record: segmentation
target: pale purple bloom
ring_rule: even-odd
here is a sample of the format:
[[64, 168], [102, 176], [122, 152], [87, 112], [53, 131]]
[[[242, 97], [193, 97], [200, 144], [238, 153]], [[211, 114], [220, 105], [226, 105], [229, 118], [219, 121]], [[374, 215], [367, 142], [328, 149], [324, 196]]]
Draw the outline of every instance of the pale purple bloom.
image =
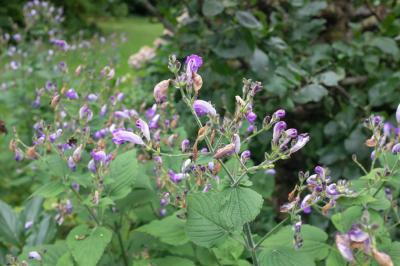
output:
[[383, 131], [385, 136], [390, 136], [392, 131], [393, 129], [394, 131], [394, 126], [389, 122], [385, 122], [383, 127]]
[[400, 125], [400, 104], [399, 104], [396, 111], [396, 120], [399, 125]]
[[100, 111], [100, 115], [101, 117], [105, 116], [105, 115], [107, 111], [107, 105], [105, 104], [101, 107]]
[[17, 33], [13, 35], [13, 39], [17, 42], [18, 42], [22, 39], [21, 34]]
[[119, 92], [116, 97], [117, 101], [122, 101], [123, 100], [125, 96], [124, 93], [120, 92]]
[[74, 100], [79, 98], [78, 93], [72, 88], [70, 88], [65, 94], [66, 97], [72, 100]]
[[214, 162], [212, 161], [208, 163], [208, 169], [211, 171], [215, 170], [214, 169]]
[[113, 132], [113, 142], [117, 144], [122, 144], [126, 142], [129, 142], [140, 145], [145, 145], [141, 137], [129, 131], [124, 130], [120, 129]]
[[197, 100], [193, 102], [193, 107], [197, 115], [200, 117], [208, 114], [212, 116], [216, 116], [216, 111], [212, 105], [208, 102], [201, 100]]
[[160, 115], [158, 114], [156, 115], [151, 119], [149, 123], [149, 127], [150, 129], [154, 129], [158, 128], [158, 122], [160, 118]]
[[176, 173], [172, 170], [169, 170], [168, 173], [169, 176], [171, 181], [175, 183], [177, 183], [181, 181], [186, 175], [187, 174], [181, 173]]
[[89, 171], [93, 172], [91, 173], [96, 173], [97, 169], [96, 165], [94, 160], [93, 159], [89, 161], [88, 166]]
[[245, 162], [250, 158], [251, 154], [252, 153], [248, 150], [244, 150], [246, 151], [243, 151], [240, 157], [242, 162], [244, 163]]
[[73, 189], [78, 192], [80, 189], [80, 185], [78, 183], [74, 182], [71, 184], [72, 189]]
[[184, 139], [181, 144], [181, 148], [182, 152], [185, 152], [189, 150], [190, 146], [190, 141], [188, 139]]
[[276, 111], [275, 111], [273, 115], [273, 119], [274, 118], [278, 120], [284, 118], [286, 113], [284, 109], [280, 109]]
[[293, 128], [291, 128], [285, 131], [285, 132], [288, 137], [292, 138], [296, 138], [298, 133], [297, 134], [297, 130]]
[[93, 102], [97, 100], [98, 98], [99, 97], [95, 94], [92, 93], [87, 96], [87, 100]]
[[376, 158], [376, 154], [375, 150], [371, 152], [370, 157], [371, 160], [375, 160]]
[[267, 169], [266, 171], [265, 169], [265, 174], [273, 176], [276, 174], [276, 170], [274, 169]]
[[346, 234], [337, 234], [335, 239], [336, 241], [336, 245], [339, 251], [344, 259], [349, 262], [353, 262], [354, 260], [354, 258], [351, 247], [350, 246], [351, 242], [349, 236]]
[[104, 150], [100, 150], [96, 151], [93, 150], [91, 153], [92, 158], [96, 161], [99, 162], [105, 162], [107, 158], [107, 156]]
[[52, 41], [51, 39], [51, 43], [59, 47], [64, 51], [67, 51], [69, 47], [68, 43], [64, 40], [57, 39], [53, 39]]
[[274, 125], [273, 132], [273, 136], [272, 141], [273, 143], [277, 143], [281, 135], [285, 130], [287, 126], [285, 122], [283, 121], [279, 121]]
[[160, 208], [159, 215], [163, 217], [164, 216], [167, 214], [167, 210], [164, 208], [162, 208], [161, 210]]
[[378, 116], [373, 116], [373, 122], [375, 126], [378, 126], [382, 121], [382, 117]]
[[71, 214], [73, 210], [73, 206], [71, 201], [68, 199], [67, 198], [65, 206], [66, 208], [66, 212], [67, 214]]
[[392, 148], [392, 152], [393, 154], [397, 154], [400, 153], [400, 143], [395, 144]]
[[235, 153], [239, 154], [238, 153], [240, 152], [241, 144], [240, 136], [238, 134], [234, 134], [233, 137], [233, 142], [235, 149]]
[[156, 163], [160, 165], [162, 164], [162, 157], [160, 156], [156, 156], [153, 158]]
[[254, 123], [257, 117], [257, 116], [254, 112], [250, 112], [246, 115], [246, 119], [247, 119], [249, 123]]
[[130, 118], [129, 113], [128, 113], [124, 111], [115, 111], [114, 113], [114, 117], [122, 119], [128, 119]]
[[200, 152], [201, 153], [203, 154], [208, 153], [208, 149], [205, 147], [201, 149]]
[[12, 70], [16, 70], [19, 69], [20, 65], [19, 63], [15, 61], [11, 61], [10, 64], [10, 66]]
[[336, 198], [336, 196], [340, 195], [340, 192], [339, 192], [335, 183], [334, 183], [330, 184], [330, 185], [326, 187], [326, 191], [327, 195], [332, 197], [335, 198]]
[[247, 129], [247, 132], [252, 133], [253, 132], [255, 128], [254, 129], [254, 125], [250, 124]]
[[28, 253], [28, 258], [31, 259], [39, 261], [43, 260], [42, 259], [41, 255], [36, 251], [32, 251]]
[[358, 242], [363, 242], [369, 238], [369, 234], [365, 232], [357, 225], [353, 225], [349, 232], [348, 231], [348, 235], [351, 241]]
[[79, 117], [81, 120], [86, 118], [87, 123], [88, 122], [92, 120], [91, 119], [93, 118], [93, 113], [87, 105], [86, 104], [82, 106], [79, 111]]
[[138, 119], [136, 122], [136, 127], [140, 129], [143, 135], [147, 140], [148, 141], [150, 141], [150, 132], [149, 127], [147, 123], [141, 119]]
[[82, 147], [84, 146], [80, 145], [79, 145], [74, 151], [72, 155], [72, 157], [75, 162], [79, 162], [81, 159]]
[[202, 66], [203, 62], [202, 58], [200, 56], [193, 54], [187, 57], [186, 58], [186, 63], [185, 61], [186, 67], [186, 73], [189, 78], [191, 78], [193, 74], [193, 73], [197, 73], [198, 69]]
[[21, 149], [17, 148], [15, 149], [15, 153], [14, 157], [15, 161], [22, 161], [24, 157], [24, 154]]
[[311, 213], [312, 209], [311, 208], [312, 200], [312, 196], [311, 194], [307, 194], [303, 199], [303, 201], [301, 203], [301, 207], [306, 214]]
[[294, 153], [301, 149], [302, 148], [307, 144], [310, 139], [310, 138], [307, 133], [306, 135], [304, 132], [304, 134], [300, 134], [297, 138], [297, 140], [295, 144], [290, 148], [290, 153]]
[[24, 229], [27, 230], [31, 228], [33, 224], [33, 222], [31, 219], [30, 221], [26, 221], [24, 225]]
[[213, 186], [209, 183], [207, 184], [206, 184], [202, 191], [204, 193], [208, 192], [212, 187]]
[[72, 170], [70, 171], [76, 171], [77, 166], [76, 165], [75, 160], [74, 162], [73, 157], [70, 156], [68, 159], [67, 163], [69, 168]]
[[146, 116], [149, 120], [151, 118], [156, 114], [157, 106], [156, 104], [153, 104], [152, 107], [146, 110]]
[[49, 139], [51, 143], [54, 143], [58, 137], [60, 137], [62, 133], [62, 129], [58, 129], [56, 132], [49, 135]]

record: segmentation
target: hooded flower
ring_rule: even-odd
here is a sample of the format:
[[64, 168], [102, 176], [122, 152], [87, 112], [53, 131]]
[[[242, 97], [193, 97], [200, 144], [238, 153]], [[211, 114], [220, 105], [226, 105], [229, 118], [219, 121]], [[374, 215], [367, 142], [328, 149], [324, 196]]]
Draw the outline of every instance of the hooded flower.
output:
[[148, 141], [150, 141], [150, 132], [149, 127], [147, 123], [141, 119], [138, 119], [136, 122], [136, 127], [140, 129], [143, 135], [147, 140]]
[[400, 104], [399, 104], [396, 111], [396, 120], [399, 125], [400, 125]]
[[281, 135], [285, 130], [287, 126], [285, 122], [284, 121], [280, 121], [276, 123], [273, 129], [273, 136], [272, 140], [274, 144], [278, 143], [278, 141]]
[[120, 129], [113, 132], [113, 136], [112, 141], [117, 144], [122, 144], [126, 142], [129, 142], [140, 145], [145, 145], [145, 144], [142, 139], [142, 138], [135, 134], [129, 131], [124, 130]]
[[290, 148], [290, 153], [294, 153], [301, 149], [302, 148], [307, 144], [310, 139], [311, 138], [307, 135], [309, 134], [303, 133], [305, 134], [300, 134], [297, 138], [297, 140], [295, 144]]
[[212, 105], [208, 102], [201, 100], [197, 100], [193, 102], [193, 107], [197, 115], [200, 117], [208, 114], [212, 116], [216, 116], [216, 111]]
[[193, 54], [187, 57], [186, 58], [186, 63], [185, 61], [186, 67], [186, 72], [187, 76], [191, 78], [193, 74], [193, 73], [197, 73], [198, 69], [202, 66], [203, 62], [202, 58], [200, 56]]
[[79, 99], [78, 93], [72, 88], [70, 88], [65, 94], [65, 96], [69, 99], [74, 100]]

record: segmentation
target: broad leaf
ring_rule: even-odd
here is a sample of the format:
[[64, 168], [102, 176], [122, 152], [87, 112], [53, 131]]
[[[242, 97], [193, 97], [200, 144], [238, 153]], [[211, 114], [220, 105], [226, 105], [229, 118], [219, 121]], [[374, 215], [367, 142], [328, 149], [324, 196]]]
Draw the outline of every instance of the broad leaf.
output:
[[140, 227], [135, 231], [143, 232], [151, 235], [157, 238], [161, 241], [168, 244], [176, 246], [182, 245], [188, 242], [188, 239], [185, 233], [184, 229], [185, 221], [178, 218], [175, 214], [160, 220], [155, 220], [148, 224]]
[[41, 196], [45, 198], [48, 198], [55, 197], [63, 192], [65, 188], [61, 181], [52, 181], [50, 182], [45, 184], [36, 190], [31, 196]]
[[17, 218], [14, 212], [10, 206], [4, 202], [0, 200], [0, 239], [2, 239], [6, 242], [18, 245], [19, 241], [18, 226]]
[[71, 252], [74, 259], [78, 265], [83, 266], [95, 266], [102, 256], [106, 247], [111, 240], [112, 236], [112, 232], [104, 227], [98, 227], [91, 229], [86, 225], [81, 225], [74, 228], [69, 234], [67, 238], [67, 243], [68, 247]]
[[361, 216], [363, 211], [361, 206], [352, 206], [345, 210], [345, 211], [332, 215], [331, 220], [334, 225], [337, 229], [338, 230], [343, 233], [347, 232], [351, 227], [353, 223], [358, 221], [359, 220]]
[[294, 97], [295, 102], [305, 104], [303, 103], [314, 102], [318, 102], [324, 97], [328, 94], [328, 92], [326, 88], [318, 84], [311, 84], [302, 88], [296, 93], [295, 94], [295, 99]]
[[258, 257], [259, 259], [260, 265], [265, 266], [289, 266], [304, 265], [311, 266], [315, 265], [315, 264], [311, 257], [305, 254], [290, 248], [286, 247], [278, 246], [280, 247], [275, 247], [267, 248], [262, 251], [261, 252]]
[[238, 21], [242, 26], [247, 28], [254, 29], [261, 28], [262, 26], [260, 22], [249, 12], [245, 11], [237, 11], [236, 13], [236, 17]]
[[202, 9], [203, 14], [207, 17], [211, 17], [219, 14], [223, 12], [224, 8], [223, 4], [218, 0], [205, 0], [203, 4]]

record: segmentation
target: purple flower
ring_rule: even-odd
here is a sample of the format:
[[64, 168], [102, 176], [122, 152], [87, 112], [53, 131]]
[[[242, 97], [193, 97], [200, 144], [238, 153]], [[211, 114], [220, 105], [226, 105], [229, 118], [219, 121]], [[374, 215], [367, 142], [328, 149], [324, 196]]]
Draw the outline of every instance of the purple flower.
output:
[[265, 169], [265, 174], [273, 176], [276, 174], [276, 170], [274, 169], [267, 169], [266, 171]]
[[307, 194], [303, 199], [303, 200], [300, 205], [303, 210], [305, 214], [311, 213], [312, 209], [311, 208], [312, 200], [313, 202], [312, 196], [311, 194]]
[[33, 224], [33, 222], [31, 219], [30, 221], [26, 221], [24, 225], [24, 229], [27, 230], [31, 228]]
[[369, 239], [369, 234], [365, 232], [357, 225], [353, 225], [351, 229], [349, 230], [348, 235], [351, 241], [358, 242], [363, 242], [368, 239]]
[[197, 73], [198, 69], [202, 66], [203, 62], [202, 58], [200, 56], [193, 54], [191, 55], [186, 57], [186, 62], [185, 60], [186, 68], [186, 73], [189, 78], [192, 78], [193, 73]]
[[393, 154], [397, 154], [400, 153], [400, 143], [395, 144], [392, 148], [392, 152]]
[[146, 110], [146, 116], [149, 120], [151, 118], [156, 114], [157, 106], [156, 104], [153, 104], [152, 107]]
[[24, 154], [21, 149], [17, 148], [15, 149], [15, 153], [14, 157], [15, 161], [22, 161], [24, 157]]
[[239, 154], [238, 153], [240, 152], [241, 144], [240, 136], [238, 134], [234, 134], [233, 137], [233, 143], [235, 147], [235, 153]]
[[287, 126], [285, 122], [283, 121], [278, 121], [274, 126], [273, 131], [273, 135], [272, 142], [276, 144], [278, 141], [282, 133], [283, 133]]
[[141, 119], [138, 119], [136, 122], [136, 127], [140, 129], [143, 135], [147, 140], [148, 141], [150, 141], [150, 132], [149, 127], [147, 123]]
[[58, 137], [60, 137], [62, 133], [62, 129], [58, 129], [56, 132], [49, 135], [49, 139], [51, 143], [54, 143]]
[[211, 171], [215, 170], [214, 169], [214, 162], [212, 161], [208, 163], [208, 169]]
[[250, 124], [247, 129], [247, 132], [252, 133], [254, 130], [254, 125]]
[[201, 100], [197, 100], [193, 102], [193, 107], [197, 115], [200, 117], [208, 114], [212, 116], [216, 116], [216, 111], [212, 105], [208, 102]]
[[163, 217], [164, 216], [167, 214], [167, 210], [164, 208], [162, 208], [161, 210], [160, 208], [159, 215]]
[[100, 116], [103, 117], [104, 117], [107, 111], [107, 105], [105, 104], [101, 107], [100, 112]]
[[274, 120], [279, 120], [285, 117], [285, 113], [286, 114], [284, 109], [280, 109], [276, 111], [275, 111], [272, 117], [273, 117]]
[[160, 115], [158, 114], [156, 115], [150, 120], [149, 125], [150, 129], [157, 129], [158, 127], [158, 122], [160, 118]]
[[93, 102], [97, 100], [98, 98], [99, 97], [95, 94], [92, 93], [87, 96], [87, 100]]
[[400, 104], [399, 104], [396, 111], [396, 120], [399, 125], [400, 123]]
[[68, 159], [67, 163], [69, 168], [72, 170], [70, 171], [74, 171], [72, 172], [76, 171], [77, 166], [76, 165], [76, 164], [73, 159], [74, 158], [70, 156]]
[[145, 145], [145, 144], [142, 139], [142, 138], [135, 134], [129, 131], [124, 130], [120, 129], [113, 132], [113, 136], [112, 141], [117, 144], [122, 144], [126, 142], [129, 142], [140, 145]]
[[72, 189], [73, 189], [78, 192], [80, 189], [80, 185], [78, 183], [74, 182], [71, 184]]
[[78, 146], [74, 151], [72, 155], [72, 157], [74, 161], [75, 162], [79, 162], [81, 160], [82, 146], [83, 148], [82, 144]]
[[189, 150], [190, 146], [190, 141], [188, 139], [184, 139], [181, 144], [181, 148], [182, 152], [187, 152], [185, 151]]
[[378, 126], [382, 121], [382, 117], [378, 116], [373, 116], [373, 122], [374, 126]]
[[249, 123], [254, 123], [257, 117], [257, 116], [254, 112], [250, 112], [246, 115], [246, 119], [247, 119]]
[[91, 153], [91, 155], [94, 160], [94, 161], [101, 162], [105, 162], [107, 158], [107, 156], [104, 150], [100, 150], [96, 151], [93, 150]]
[[291, 128], [285, 131], [285, 132], [288, 137], [292, 138], [296, 138], [298, 133], [297, 134], [297, 130], [293, 128]]
[[31, 259], [39, 261], [43, 260], [42, 259], [41, 255], [36, 251], [32, 251], [28, 253], [28, 258]]
[[87, 122], [91, 121], [93, 117], [93, 113], [87, 105], [86, 104], [82, 106], [79, 111], [79, 117], [81, 120], [85, 118], [86, 118], [86, 122]]
[[177, 183], [181, 181], [186, 175], [187, 174], [181, 173], [176, 173], [172, 170], [169, 170], [168, 173], [169, 176], [171, 181], [175, 183]]
[[250, 159], [251, 153], [249, 150], [248, 150], [244, 150], [246, 151], [243, 151], [240, 157], [243, 164], [244, 163], [249, 159]]
[[90, 160], [87, 167], [89, 168], [87, 169], [93, 173], [96, 173], [97, 169], [96, 165], [94, 160], [92, 160], [94, 159]]
[[128, 113], [124, 111], [116, 111], [114, 112], [114, 116], [115, 118], [124, 119], [129, 119], [130, 117]]
[[52, 41], [51, 39], [51, 43], [59, 47], [64, 51], [67, 51], [69, 47], [68, 43], [64, 40], [57, 39], [53, 39]]
[[353, 262], [354, 261], [354, 257], [350, 245], [351, 244], [349, 236], [346, 234], [337, 234], [335, 238], [336, 245], [339, 251], [344, 259], [349, 262]]
[[302, 148], [307, 144], [310, 139], [310, 138], [307, 133], [306, 135], [304, 132], [304, 134], [300, 134], [297, 138], [297, 140], [295, 144], [290, 148], [290, 153], [294, 153], [301, 149]]
[[79, 97], [76, 91], [72, 88], [70, 88], [65, 94], [66, 97], [72, 100], [79, 99]]
[[117, 101], [121, 102], [124, 98], [125, 97], [124, 93], [120, 92], [119, 92], [116, 97]]

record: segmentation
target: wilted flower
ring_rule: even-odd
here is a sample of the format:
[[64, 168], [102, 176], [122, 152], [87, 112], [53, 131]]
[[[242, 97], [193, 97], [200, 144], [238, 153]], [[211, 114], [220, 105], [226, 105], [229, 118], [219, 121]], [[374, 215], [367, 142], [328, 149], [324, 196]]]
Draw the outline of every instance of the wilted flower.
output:
[[208, 102], [201, 100], [195, 100], [193, 104], [193, 107], [197, 115], [200, 116], [200, 117], [208, 114], [212, 116], [216, 116], [217, 115], [216, 111], [212, 105]]
[[169, 176], [171, 181], [175, 183], [177, 183], [181, 181], [181, 180], [187, 176], [187, 174], [181, 173], [176, 173], [172, 170], [169, 170], [168, 173]]
[[392, 148], [392, 152], [393, 154], [397, 154], [400, 153], [400, 143], [395, 144]]
[[73, 157], [70, 156], [68, 159], [67, 163], [69, 168], [73, 171], [76, 171], [77, 166], [76, 165], [75, 160], [74, 162]]
[[226, 156], [233, 155], [231, 154], [235, 153], [235, 144], [231, 143], [219, 149], [215, 152], [214, 157], [215, 159], [219, 159]]
[[400, 125], [400, 104], [399, 104], [396, 111], [396, 120], [399, 125]]
[[14, 157], [15, 161], [22, 161], [24, 157], [24, 154], [22, 150], [18, 148], [15, 149], [15, 153]]
[[155, 100], [158, 103], [164, 102], [167, 98], [169, 83], [170, 85], [170, 80], [168, 79], [169, 80], [164, 80], [158, 83], [154, 88], [154, 92], [153, 92]]
[[105, 104], [101, 107], [100, 112], [100, 116], [102, 117], [106, 114], [107, 110], [107, 105]]

